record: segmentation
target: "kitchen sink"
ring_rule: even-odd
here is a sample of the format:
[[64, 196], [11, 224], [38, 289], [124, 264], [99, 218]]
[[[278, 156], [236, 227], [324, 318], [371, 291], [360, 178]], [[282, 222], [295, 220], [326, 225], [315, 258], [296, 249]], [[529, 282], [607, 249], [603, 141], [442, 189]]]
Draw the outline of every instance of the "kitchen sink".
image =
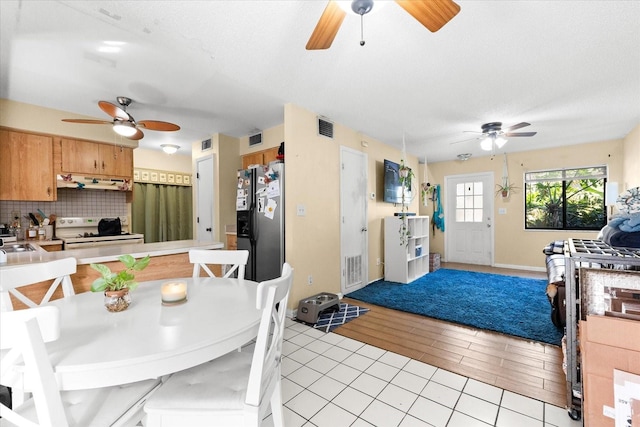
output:
[[0, 249], [4, 250], [7, 253], [14, 253], [29, 252], [34, 251], [37, 249], [35, 247], [29, 244], [11, 244], [0, 247]]

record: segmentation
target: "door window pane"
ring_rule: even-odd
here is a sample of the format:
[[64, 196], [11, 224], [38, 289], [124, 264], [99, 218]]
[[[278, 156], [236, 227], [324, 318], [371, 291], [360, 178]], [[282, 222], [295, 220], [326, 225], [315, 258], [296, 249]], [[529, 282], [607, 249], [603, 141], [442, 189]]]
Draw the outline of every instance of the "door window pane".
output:
[[482, 222], [483, 214], [483, 186], [481, 181], [479, 182], [474, 182], [460, 183], [456, 185], [456, 222]]

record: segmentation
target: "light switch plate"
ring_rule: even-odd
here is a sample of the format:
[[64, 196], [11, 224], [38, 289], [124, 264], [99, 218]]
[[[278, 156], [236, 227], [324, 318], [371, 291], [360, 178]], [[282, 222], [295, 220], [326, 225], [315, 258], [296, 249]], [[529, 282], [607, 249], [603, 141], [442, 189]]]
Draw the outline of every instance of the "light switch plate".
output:
[[297, 216], [305, 216], [306, 214], [306, 209], [304, 205], [300, 204], [298, 204], [297, 207]]
[[498, 211], [499, 214], [503, 215], [507, 213], [507, 209], [505, 208], [499, 208]]

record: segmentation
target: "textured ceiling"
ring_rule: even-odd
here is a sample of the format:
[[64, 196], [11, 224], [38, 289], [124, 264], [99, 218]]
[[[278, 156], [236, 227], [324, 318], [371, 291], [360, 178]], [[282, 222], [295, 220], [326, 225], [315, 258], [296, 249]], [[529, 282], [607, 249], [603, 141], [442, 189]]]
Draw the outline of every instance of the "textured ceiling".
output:
[[[147, 131], [139, 146], [156, 149], [163, 143], [178, 143], [187, 154], [190, 143], [217, 133], [241, 136], [282, 123], [285, 103], [293, 103], [400, 149], [404, 133], [408, 152], [431, 161], [453, 160], [458, 153], [484, 154], [471, 131], [478, 131], [483, 123], [501, 121], [506, 126], [525, 121], [532, 125], [520, 130], [539, 132], [532, 138], [511, 138], [502, 151], [511, 152], [622, 138], [640, 122], [640, 1], [458, 1], [462, 11], [437, 33], [431, 33], [393, 2], [364, 18], [364, 47], [360, 47], [360, 17], [347, 16], [330, 50], [305, 51], [306, 43], [327, 2], [318, 1], [0, 1], [1, 33], [0, 97], [100, 119], [109, 119], [97, 106], [99, 99], [114, 102], [117, 95], [135, 99], [128, 111], [138, 120], [162, 120], [179, 124], [183, 128], [176, 133]], [[119, 53], [102, 53], [97, 50], [107, 40], [125, 42]]]

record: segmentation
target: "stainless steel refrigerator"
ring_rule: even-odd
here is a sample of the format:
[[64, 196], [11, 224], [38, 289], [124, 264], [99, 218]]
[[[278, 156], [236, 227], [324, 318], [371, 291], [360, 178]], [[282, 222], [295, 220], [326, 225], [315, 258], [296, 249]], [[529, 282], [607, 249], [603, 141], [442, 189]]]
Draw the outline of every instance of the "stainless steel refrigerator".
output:
[[261, 165], [257, 167], [238, 171], [236, 207], [237, 213], [237, 250], [249, 249], [249, 257], [245, 273], [245, 278], [259, 282], [272, 279], [280, 276], [285, 257], [284, 232], [284, 163], [273, 162], [269, 166]]

